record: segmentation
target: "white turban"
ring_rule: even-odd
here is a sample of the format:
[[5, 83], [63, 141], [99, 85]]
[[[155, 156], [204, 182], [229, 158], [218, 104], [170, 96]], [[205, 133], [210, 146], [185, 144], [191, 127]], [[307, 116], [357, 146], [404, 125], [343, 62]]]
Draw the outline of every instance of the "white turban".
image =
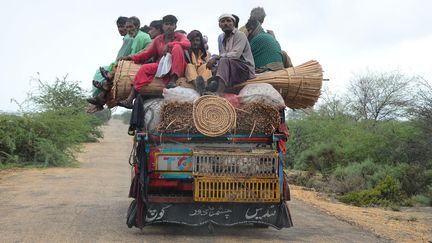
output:
[[220, 21], [221, 19], [226, 18], [230, 18], [235, 22], [236, 21], [232, 14], [230, 14], [224, 13], [226, 14], [222, 14], [219, 18], [218, 20]]

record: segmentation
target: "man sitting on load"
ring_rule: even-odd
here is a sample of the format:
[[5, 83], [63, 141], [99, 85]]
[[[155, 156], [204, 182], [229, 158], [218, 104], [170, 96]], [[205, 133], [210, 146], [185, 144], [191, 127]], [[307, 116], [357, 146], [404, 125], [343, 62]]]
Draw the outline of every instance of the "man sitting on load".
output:
[[206, 89], [211, 92], [215, 92], [219, 90], [223, 90], [225, 88], [220, 86], [231, 87], [239, 83], [241, 83], [249, 79], [255, 78], [255, 66], [253, 57], [249, 43], [245, 34], [235, 28], [235, 18], [230, 14], [222, 14], [219, 18], [219, 26], [225, 34], [222, 42], [222, 46], [219, 57], [218, 55], [209, 60], [206, 66], [210, 69], [213, 68], [217, 62], [217, 65], [215, 75], [208, 82]]
[[[133, 40], [133, 38], [129, 36], [126, 27], [126, 22], [129, 18], [122, 16], [121, 16], [117, 19], [116, 23], [118, 30], [119, 34], [124, 37], [123, 38], [123, 43], [119, 51], [118, 50], [117, 58], [128, 55], [130, 55], [131, 48]], [[93, 78], [93, 84], [92, 97], [94, 97], [98, 96], [101, 92], [101, 85], [98, 84], [101, 83], [101, 84], [105, 81], [104, 77], [100, 74], [100, 69], [98, 68], [95, 73], [94, 77]], [[98, 111], [103, 110], [103, 106], [101, 105], [90, 104], [87, 111], [90, 113], [93, 113]], [[110, 70], [112, 69], [112, 65], [116, 64], [114, 62], [104, 68]], [[100, 87], [98, 88], [95, 87]], [[94, 98], [89, 98], [92, 99]]]
[[247, 30], [249, 34], [248, 37], [252, 52], [255, 64], [255, 72], [259, 73], [267, 71], [271, 71], [280, 70], [284, 68], [283, 60], [282, 55], [282, 51], [280, 45], [272, 35], [264, 31], [259, 21], [255, 19], [249, 19], [246, 25]]
[[[117, 56], [117, 60], [125, 56], [138, 53], [147, 48], [152, 41], [149, 35], [139, 30], [140, 26], [140, 20], [134, 16], [127, 19], [125, 23], [125, 28], [127, 32], [127, 38], [132, 38], [132, 41], [128, 48], [123, 45]], [[117, 62], [113, 62], [107, 69], [100, 67], [96, 75], [94, 76], [98, 78], [93, 80], [93, 85], [98, 89], [98, 93], [94, 93], [94, 95], [92, 98], [88, 98], [87, 101], [92, 104], [97, 106], [99, 110], [103, 109], [103, 105], [105, 104], [107, 95], [110, 91], [112, 86], [112, 79], [114, 78], [115, 68]]]
[[154, 63], [142, 64], [133, 81], [133, 86], [129, 95], [126, 99], [119, 102], [118, 105], [129, 109], [133, 107], [132, 102], [136, 95], [145, 86], [152, 82], [157, 71], [160, 60], [165, 54], [170, 53], [172, 58], [170, 71], [162, 79], [169, 89], [170, 88], [176, 87], [176, 82], [178, 78], [184, 76], [186, 66], [186, 62], [184, 54], [184, 51], [190, 48], [191, 44], [184, 34], [175, 32], [176, 28], [177, 18], [171, 14], [163, 17], [162, 21], [164, 34], [157, 36], [147, 49], [144, 52], [131, 56], [120, 58], [120, 60], [131, 60], [138, 64], [140, 63], [144, 63], [149, 59], [153, 57], [157, 57], [157, 61]]

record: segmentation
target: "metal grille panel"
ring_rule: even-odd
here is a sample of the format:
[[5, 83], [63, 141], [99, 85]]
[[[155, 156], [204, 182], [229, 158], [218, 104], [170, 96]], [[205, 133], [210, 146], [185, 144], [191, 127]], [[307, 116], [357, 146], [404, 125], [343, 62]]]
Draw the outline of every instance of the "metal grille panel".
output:
[[273, 150], [254, 150], [250, 152], [242, 152], [237, 151], [233, 152], [227, 151], [220, 151], [201, 150], [193, 152], [193, 174], [199, 176], [224, 176], [269, 177], [273, 178], [278, 176], [278, 158], [277, 153]]
[[280, 189], [279, 180], [276, 178], [245, 178], [223, 177], [196, 177], [194, 181], [194, 201], [201, 202], [246, 202], [250, 203], [275, 202], [280, 202]]

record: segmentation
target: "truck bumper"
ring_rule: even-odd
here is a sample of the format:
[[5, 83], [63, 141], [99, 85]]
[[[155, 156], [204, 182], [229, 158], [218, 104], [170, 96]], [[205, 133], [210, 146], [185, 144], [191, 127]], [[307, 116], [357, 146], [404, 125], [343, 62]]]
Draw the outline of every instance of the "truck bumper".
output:
[[242, 224], [261, 224], [271, 226], [277, 229], [287, 228], [293, 226], [289, 210], [285, 202], [282, 202], [277, 204], [261, 203], [174, 203], [148, 203], [144, 226], [157, 223], [173, 223], [194, 226], [206, 225], [210, 223], [223, 226], [230, 226]]

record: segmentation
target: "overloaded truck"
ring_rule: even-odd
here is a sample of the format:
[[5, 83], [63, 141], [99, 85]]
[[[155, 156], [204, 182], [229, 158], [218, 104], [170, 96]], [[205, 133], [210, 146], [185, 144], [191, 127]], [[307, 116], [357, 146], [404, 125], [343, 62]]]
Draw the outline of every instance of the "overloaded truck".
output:
[[[292, 108], [304, 108], [314, 104], [320, 93], [322, 77], [321, 66], [314, 60], [296, 67], [263, 74], [254, 79], [232, 88], [225, 93], [199, 96], [194, 90], [183, 87], [162, 90], [164, 98], [144, 99], [139, 95], [135, 102], [129, 132], [134, 138], [133, 149], [129, 160], [132, 170], [132, 177], [129, 195], [133, 200], [127, 212], [127, 226], [141, 228], [148, 225], [159, 223], [173, 223], [193, 226], [208, 225], [211, 230], [213, 225], [230, 226], [244, 224], [259, 226], [271, 226], [277, 229], [286, 228], [293, 225], [287, 203], [290, 199], [289, 187], [283, 168], [286, 142], [288, 138], [288, 130], [285, 119], [285, 106]], [[119, 88], [120, 77], [116, 77], [114, 87]]]

